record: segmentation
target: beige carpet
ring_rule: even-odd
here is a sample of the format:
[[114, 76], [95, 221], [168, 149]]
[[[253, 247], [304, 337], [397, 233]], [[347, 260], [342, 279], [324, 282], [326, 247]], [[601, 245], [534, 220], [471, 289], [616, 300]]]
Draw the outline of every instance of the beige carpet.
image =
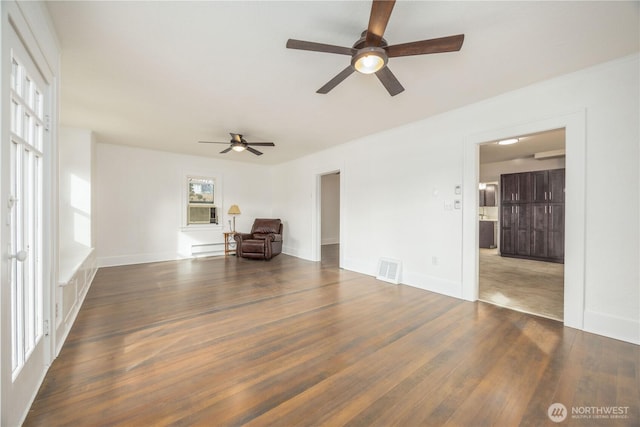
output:
[[480, 249], [479, 262], [479, 299], [486, 302], [537, 315], [557, 320], [563, 321], [564, 289], [564, 264], [500, 257], [496, 249]]

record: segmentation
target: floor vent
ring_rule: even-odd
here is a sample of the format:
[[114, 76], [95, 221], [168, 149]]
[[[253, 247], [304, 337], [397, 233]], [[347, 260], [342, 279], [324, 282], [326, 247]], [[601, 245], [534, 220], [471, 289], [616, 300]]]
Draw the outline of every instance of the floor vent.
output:
[[395, 284], [399, 284], [400, 277], [401, 263], [397, 260], [386, 258], [380, 258], [378, 265], [378, 272], [376, 278], [380, 280]]

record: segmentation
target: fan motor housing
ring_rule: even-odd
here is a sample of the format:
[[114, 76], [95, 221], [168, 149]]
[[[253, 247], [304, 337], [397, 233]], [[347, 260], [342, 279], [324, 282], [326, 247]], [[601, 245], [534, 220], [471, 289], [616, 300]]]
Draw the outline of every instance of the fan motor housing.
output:
[[[367, 31], [366, 29], [361, 33], [361, 37], [354, 43], [352, 47], [359, 50], [360, 49], [365, 47], [366, 37]], [[381, 38], [381, 41], [379, 46], [378, 47], [382, 48], [386, 48], [388, 45], [387, 41], [383, 38]]]

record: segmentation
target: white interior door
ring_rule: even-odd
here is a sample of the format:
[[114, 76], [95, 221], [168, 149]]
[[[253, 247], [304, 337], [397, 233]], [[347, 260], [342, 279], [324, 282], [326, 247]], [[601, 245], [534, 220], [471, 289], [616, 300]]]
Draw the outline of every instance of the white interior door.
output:
[[39, 387], [50, 360], [48, 330], [48, 278], [44, 266], [50, 263], [46, 260], [44, 211], [47, 198], [43, 179], [46, 166], [44, 154], [49, 152], [45, 146], [50, 140], [47, 129], [50, 101], [50, 89], [21, 40], [12, 28], [10, 40], [10, 59], [11, 66], [9, 96], [2, 100], [4, 108], [10, 111], [10, 130], [3, 132], [2, 149], [2, 191], [6, 205], [2, 206], [3, 244], [8, 256], [3, 257], [2, 268], [3, 285], [2, 290], [2, 425], [15, 425], [20, 423]]

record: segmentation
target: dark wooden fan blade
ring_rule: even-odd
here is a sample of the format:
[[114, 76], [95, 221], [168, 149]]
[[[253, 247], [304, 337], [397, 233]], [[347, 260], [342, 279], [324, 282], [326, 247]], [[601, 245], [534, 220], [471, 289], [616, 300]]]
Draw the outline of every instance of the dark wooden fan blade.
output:
[[381, 82], [387, 90], [392, 97], [404, 91], [403, 87], [388, 67], [385, 67], [375, 73]]
[[324, 85], [324, 86], [317, 90], [317, 93], [323, 94], [327, 93], [353, 73], [356, 70], [350, 65], [342, 71], [332, 79]]
[[407, 43], [389, 46], [386, 49], [388, 57], [398, 57], [416, 55], [437, 53], [458, 51], [461, 49], [464, 39], [464, 34]]
[[263, 153], [248, 146], [247, 148], [246, 146], [246, 150], [258, 156], [263, 154]]
[[222, 142], [206, 141], [198, 141], [198, 143], [205, 143], [222, 144], [229, 144], [228, 140], [227, 142]]
[[395, 0], [373, 0], [369, 23], [367, 31], [365, 46], [372, 46], [379, 47], [395, 3]]
[[287, 40], [286, 48], [321, 52], [339, 54], [347, 55], [351, 56], [355, 53], [355, 49], [351, 48], [312, 42], [292, 39]]
[[272, 142], [248, 142], [247, 145], [252, 146], [274, 146], [276, 145]]
[[232, 147], [230, 147], [220, 152], [220, 154], [223, 154], [228, 152], [232, 150]]

